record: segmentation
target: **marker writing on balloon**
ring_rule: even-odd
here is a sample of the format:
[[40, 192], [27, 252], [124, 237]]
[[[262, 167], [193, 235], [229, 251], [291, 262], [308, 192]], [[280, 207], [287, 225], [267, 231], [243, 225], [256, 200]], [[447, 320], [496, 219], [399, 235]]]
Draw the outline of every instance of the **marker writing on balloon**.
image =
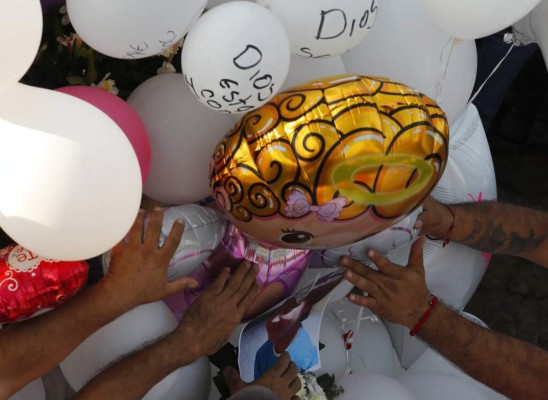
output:
[[130, 44], [129, 46], [132, 50], [127, 52], [127, 56], [132, 59], [139, 58], [146, 56], [146, 50], [147, 52], [149, 46], [147, 42], [141, 42], [140, 44], [134, 45]]
[[164, 49], [172, 46], [177, 36], [175, 32], [171, 30], [170, 30], [166, 32], [166, 36], [169, 38], [165, 40], [159, 40], [159, 42], [162, 46]]

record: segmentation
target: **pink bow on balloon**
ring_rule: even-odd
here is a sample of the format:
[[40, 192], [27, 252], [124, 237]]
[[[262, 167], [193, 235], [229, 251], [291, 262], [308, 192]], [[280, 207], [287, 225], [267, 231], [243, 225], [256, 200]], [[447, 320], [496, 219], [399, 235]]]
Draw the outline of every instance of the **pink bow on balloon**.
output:
[[311, 205], [305, 195], [299, 191], [293, 191], [289, 196], [287, 204], [284, 209], [285, 215], [291, 218], [299, 218], [311, 212], [315, 212], [320, 220], [324, 222], [330, 222], [337, 218], [344, 207], [346, 202], [346, 197], [339, 197], [332, 200], [321, 206]]

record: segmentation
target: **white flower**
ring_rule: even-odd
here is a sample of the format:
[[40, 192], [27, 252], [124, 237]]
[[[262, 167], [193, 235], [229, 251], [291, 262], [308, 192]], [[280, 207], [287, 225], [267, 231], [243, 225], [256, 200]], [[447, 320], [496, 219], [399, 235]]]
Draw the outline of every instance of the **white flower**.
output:
[[70, 24], [70, 19], [68, 14], [67, 13], [67, 9], [66, 5], [60, 6], [59, 13], [63, 15], [61, 19], [61, 24], [65, 26]]
[[160, 53], [158, 54], [168, 59], [172, 57], [173, 57], [182, 46], [183, 45], [183, 41], [182, 39], [179, 41], [171, 46], [166, 48]]
[[325, 393], [321, 387], [317, 382], [316, 378], [314, 374], [309, 372], [298, 373], [299, 378], [301, 381], [301, 387], [300, 391], [296, 395], [302, 400], [327, 400]]
[[157, 73], [158, 75], [168, 73], [175, 73], [176, 71], [176, 69], [171, 63], [164, 61], [162, 65], [157, 71]]
[[112, 73], [107, 73], [103, 79], [96, 85], [92, 85], [90, 86], [95, 86], [115, 95], [118, 95], [119, 91], [114, 80], [112, 79], [108, 79], [108, 78], [111, 74]]

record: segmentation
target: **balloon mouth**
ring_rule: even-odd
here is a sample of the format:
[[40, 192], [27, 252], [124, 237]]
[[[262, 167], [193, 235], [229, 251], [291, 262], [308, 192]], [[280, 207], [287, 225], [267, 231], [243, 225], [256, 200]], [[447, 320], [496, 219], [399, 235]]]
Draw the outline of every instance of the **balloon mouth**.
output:
[[[434, 172], [434, 168], [425, 160], [403, 155], [371, 155], [344, 161], [333, 170], [333, 181], [335, 186], [342, 195], [358, 204], [375, 206], [396, 204], [404, 202], [415, 195], [421, 192], [430, 185]], [[413, 169], [410, 175], [408, 182], [413, 181], [407, 186], [403, 187], [399, 190], [388, 192], [374, 192], [367, 188], [356, 183], [355, 176], [360, 173], [377, 173], [378, 170], [384, 167], [390, 169]]]

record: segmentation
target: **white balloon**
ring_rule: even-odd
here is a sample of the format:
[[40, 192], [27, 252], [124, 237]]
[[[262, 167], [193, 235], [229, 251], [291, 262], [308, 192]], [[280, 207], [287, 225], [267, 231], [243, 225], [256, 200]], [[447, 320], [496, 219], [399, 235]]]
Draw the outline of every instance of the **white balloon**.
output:
[[343, 338], [343, 333], [330, 314], [330, 312], [326, 310], [323, 314], [320, 329], [320, 343], [325, 346], [320, 351], [320, 358], [321, 368], [315, 372], [315, 376], [320, 376], [326, 373], [335, 377], [335, 381], [341, 379], [345, 374], [347, 367], [347, 352]]
[[44, 384], [46, 395], [46, 400], [68, 399], [73, 397], [75, 393], [68, 383], [60, 370], [59, 366], [57, 366], [44, 375], [42, 378]]
[[385, 326], [389, 334], [398, 359], [402, 368], [408, 368], [426, 351], [428, 347], [425, 342], [421, 341], [415, 336], [409, 336], [409, 329], [401, 325], [385, 321]]
[[418, 231], [413, 228], [418, 216], [423, 210], [419, 207], [404, 218], [389, 228], [372, 236], [349, 245], [333, 248], [318, 250], [313, 253], [313, 257], [311, 263], [314, 267], [336, 267], [341, 256], [348, 256], [361, 262], [370, 265], [371, 263], [365, 254], [370, 249], [382, 254], [390, 259], [397, 248], [405, 244], [412, 243], [418, 236]]
[[220, 5], [205, 13], [191, 29], [185, 41], [182, 53], [182, 67], [185, 78], [194, 95], [206, 106], [216, 111], [228, 113], [243, 113], [256, 108], [265, 103], [279, 91], [287, 75], [290, 59], [289, 40], [282, 24], [266, 9], [253, 3], [242, 1], [236, 1]]
[[539, 5], [530, 13], [513, 25], [513, 32], [516, 39], [523, 44], [528, 44], [534, 42], [538, 43], [543, 55], [546, 65], [548, 65], [548, 27], [546, 23], [548, 16], [548, 1], [541, 1]]
[[441, 355], [435, 351], [429, 348], [412, 364], [408, 370], [408, 372], [419, 373], [440, 373], [458, 377], [464, 379], [472, 386], [486, 396], [490, 400], [504, 400], [506, 397], [470, 377]]
[[219, 5], [222, 4], [230, 2], [239, 1], [246, 1], [253, 2], [256, 0], [209, 0], [207, 6], [208, 9], [210, 9]]
[[[442, 177], [432, 192], [433, 197], [447, 204], [496, 199], [496, 180], [490, 151], [477, 109], [471, 104], [463, 115], [451, 126], [450, 149], [448, 162]], [[441, 241], [433, 241], [427, 240], [424, 249], [424, 262], [427, 285], [430, 291], [452, 307], [459, 310], [465, 306], [477, 288], [486, 270], [489, 259], [489, 255], [458, 243], [452, 242], [444, 247]], [[400, 325], [387, 323], [386, 324], [402, 366], [407, 369], [426, 349], [426, 345], [415, 337], [410, 337], [408, 329]], [[406, 265], [410, 246], [406, 245], [397, 249], [390, 260], [398, 264]]]
[[378, 8], [377, 0], [339, 0], [335, 2], [331, 0], [316, 0], [312, 2], [308, 0], [257, 0], [257, 4], [262, 5], [271, 10], [283, 24], [289, 36], [292, 53], [309, 58], [323, 58], [343, 54], [359, 44], [366, 36], [374, 23]]
[[38, 379], [31, 382], [18, 392], [12, 396], [7, 400], [46, 400], [46, 395], [44, 385], [41, 379]]
[[[177, 219], [181, 219], [185, 225], [183, 236], [180, 243], [171, 260], [168, 269], [168, 280], [173, 280], [186, 275], [190, 273], [206, 260], [217, 247], [221, 241], [225, 233], [227, 226], [227, 220], [221, 213], [213, 209], [193, 204], [184, 205], [167, 208], [164, 212], [163, 222], [160, 237], [160, 245], [164, 242], [171, 230], [173, 225]], [[103, 256], [103, 268], [106, 274], [110, 263], [110, 251]]]
[[174, 375], [173, 382], [166, 392], [166, 384], [158, 384], [147, 393], [145, 399], [152, 400], [185, 400], [208, 399], [210, 395], [212, 383], [212, 379], [209, 359], [204, 356], [192, 363], [175, 371], [172, 375]]
[[449, 122], [452, 123], [465, 109], [474, 85], [477, 67], [477, 55], [474, 41], [453, 40], [450, 36], [444, 33], [431, 21], [418, 0], [383, 0], [376, 19], [375, 27], [365, 41], [343, 56], [347, 72], [368, 75], [385, 76], [415, 88], [435, 100], [447, 114]]
[[351, 343], [351, 347], [348, 351], [348, 365], [351, 373], [367, 372], [388, 375], [392, 374], [394, 367], [394, 352], [390, 336], [383, 322], [368, 309], [350, 303], [345, 297], [338, 302], [328, 304], [324, 314], [324, 318], [332, 319], [339, 328], [340, 335], [351, 332], [348, 342]]
[[41, 4], [39, 0], [2, 0], [0, 3], [0, 61], [0, 91], [7, 85], [17, 82], [26, 72], [31, 65], [35, 58], [40, 45], [43, 21]]
[[128, 98], [128, 102], [137, 112], [143, 121], [149, 135], [152, 153], [150, 173], [143, 192], [151, 198], [170, 204], [179, 204], [195, 202], [209, 195], [209, 163], [217, 143], [235, 123], [230, 116], [214, 112], [204, 107], [196, 100], [187, 86], [181, 74], [170, 73], [158, 75], [142, 83]]
[[0, 99], [0, 142], [2, 148], [8, 149], [0, 159], [0, 181], [6, 189], [0, 199], [0, 225], [18, 243], [44, 258], [75, 260], [91, 258], [106, 251], [117, 243], [130, 229], [138, 212], [141, 196], [141, 180], [139, 164], [134, 151], [126, 136], [109, 117], [91, 105], [72, 96], [57, 92], [23, 85], [18, 83], [6, 88]]
[[[495, 200], [497, 196], [496, 180], [494, 167], [489, 147], [479, 114], [475, 106], [471, 104], [467, 110], [451, 127], [452, 133], [449, 144], [450, 154], [446, 168], [442, 177], [432, 192], [432, 196], [441, 202], [449, 204], [487, 200]], [[462, 309], [469, 301], [483, 277], [491, 255], [451, 241], [444, 249], [442, 241], [427, 241], [424, 250], [424, 257], [427, 285], [433, 293], [443, 299], [445, 303], [457, 309]]]
[[[344, 388], [344, 392], [336, 400], [415, 400], [415, 397], [406, 388], [393, 378], [379, 374], [365, 373], [354, 373], [343, 378], [336, 383]], [[424, 400], [418, 397], [416, 399]]]
[[410, 372], [398, 377], [397, 381], [408, 389], [417, 399], [424, 400], [437, 400], [441, 399], [448, 400], [488, 400], [485, 396], [466, 380], [453, 376], [440, 373], [416, 373]]
[[[132, 352], [139, 349], [145, 344], [155, 340], [167, 334], [175, 329], [177, 322], [167, 306], [162, 302], [156, 302], [137, 307], [128, 312], [97, 331], [80, 344], [60, 365], [62, 372], [73, 389], [79, 391], [87, 382], [111, 363]], [[153, 400], [160, 398], [171, 390], [175, 384], [180, 371], [176, 370], [162, 380], [150, 390], [144, 399]], [[195, 365], [191, 364], [182, 368], [194, 369]], [[195, 383], [191, 381], [186, 383], [191, 387]], [[195, 382], [201, 387], [203, 382]]]
[[473, 0], [421, 0], [427, 12], [435, 23], [443, 30], [452, 36], [463, 39], [475, 39], [490, 35], [510, 26], [532, 10], [542, 0], [522, 0], [518, 2], [511, 0], [483, 0], [479, 1]]
[[174, 222], [178, 219], [184, 220], [185, 226], [185, 230], [181, 241], [170, 263], [168, 271], [168, 279], [171, 280], [184, 276], [191, 272], [206, 260], [217, 247], [223, 238], [227, 227], [227, 221], [223, 214], [213, 209], [192, 204], [168, 208], [164, 213], [164, 217], [160, 241], [163, 242], [168, 235]]
[[341, 56], [336, 56], [324, 59], [308, 59], [296, 55], [292, 55], [288, 75], [282, 87], [282, 91], [309, 81], [330, 76], [345, 74], [345, 67]]
[[208, 0], [152, 0], [95, 0], [91, 1], [81, 0], [67, 0], [67, 10], [74, 29], [87, 44], [96, 50], [109, 56], [124, 59], [138, 59], [155, 55], [173, 46], [185, 35], [192, 23], [196, 21], [205, 8]]

